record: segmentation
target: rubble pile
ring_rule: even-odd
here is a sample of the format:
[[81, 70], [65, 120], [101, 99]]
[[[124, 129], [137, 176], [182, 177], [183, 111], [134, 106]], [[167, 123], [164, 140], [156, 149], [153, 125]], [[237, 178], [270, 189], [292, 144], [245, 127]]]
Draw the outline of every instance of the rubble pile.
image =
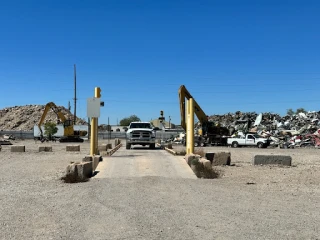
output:
[[[33, 130], [34, 126], [38, 123], [43, 113], [44, 113], [45, 105], [28, 105], [24, 106], [17, 106], [5, 108], [0, 110], [0, 131], [14, 130], [19, 131], [28, 131]], [[57, 122], [57, 115], [50, 109], [47, 114], [44, 122], [52, 121], [53, 122]], [[67, 118], [73, 119], [73, 114], [68, 110], [62, 106], [58, 106], [59, 109], [64, 115]], [[77, 117], [76, 124], [85, 124], [87, 122]]]
[[302, 112], [292, 115], [287, 115], [282, 117], [278, 114], [272, 113], [262, 113], [258, 114], [255, 112], [249, 112], [245, 113], [239, 111], [222, 115], [213, 115], [208, 117], [209, 121], [213, 121], [218, 125], [228, 128], [230, 135], [236, 135], [240, 132], [252, 132], [266, 137], [270, 137], [276, 144], [284, 145], [289, 147], [300, 146], [313, 146], [320, 147], [320, 112], [313, 111], [304, 113]]

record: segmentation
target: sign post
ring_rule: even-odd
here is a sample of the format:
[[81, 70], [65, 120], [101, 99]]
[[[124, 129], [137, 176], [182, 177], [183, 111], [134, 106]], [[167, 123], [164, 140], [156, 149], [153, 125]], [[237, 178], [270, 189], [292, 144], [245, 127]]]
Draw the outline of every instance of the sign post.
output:
[[101, 90], [99, 87], [95, 87], [95, 94], [94, 98], [88, 98], [87, 101], [87, 114], [91, 119], [91, 132], [90, 151], [90, 155], [94, 155], [98, 154], [98, 117], [100, 117], [100, 104]]

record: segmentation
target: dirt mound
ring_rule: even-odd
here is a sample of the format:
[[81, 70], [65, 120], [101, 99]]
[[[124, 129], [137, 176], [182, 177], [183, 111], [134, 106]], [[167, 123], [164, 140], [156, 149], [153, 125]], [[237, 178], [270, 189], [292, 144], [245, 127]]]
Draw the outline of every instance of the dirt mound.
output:
[[[28, 105], [24, 106], [17, 106], [5, 108], [0, 110], [0, 130], [20, 130], [24, 131], [33, 130], [34, 125], [38, 123], [45, 109], [45, 105]], [[56, 123], [58, 119], [56, 114], [51, 110], [49, 110], [46, 117], [44, 122], [51, 121]], [[64, 115], [67, 118], [73, 119], [73, 114], [67, 109], [62, 106], [57, 106], [58, 108]], [[83, 120], [77, 117], [76, 124], [88, 124]]]

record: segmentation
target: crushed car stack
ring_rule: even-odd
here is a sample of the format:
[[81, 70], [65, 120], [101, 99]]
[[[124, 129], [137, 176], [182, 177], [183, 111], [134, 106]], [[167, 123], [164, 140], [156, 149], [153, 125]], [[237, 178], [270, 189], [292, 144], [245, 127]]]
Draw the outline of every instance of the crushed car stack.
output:
[[313, 111], [311, 112], [301, 112], [297, 114], [287, 115], [282, 117], [278, 114], [272, 113], [261, 113], [249, 112], [245, 113], [239, 111], [222, 115], [215, 115], [209, 116], [209, 120], [229, 129], [230, 136], [236, 135], [240, 132], [253, 132], [272, 139], [274, 145], [285, 148], [304, 147], [315, 147], [320, 148], [320, 112]]

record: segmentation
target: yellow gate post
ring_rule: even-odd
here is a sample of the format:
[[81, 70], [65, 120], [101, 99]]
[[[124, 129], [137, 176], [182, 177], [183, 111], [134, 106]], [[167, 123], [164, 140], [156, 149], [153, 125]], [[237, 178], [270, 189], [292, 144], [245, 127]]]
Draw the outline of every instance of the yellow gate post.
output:
[[[98, 154], [98, 118], [94, 117], [92, 117], [91, 120], [91, 134], [90, 151], [90, 155], [92, 156]], [[101, 90], [99, 87], [95, 87], [95, 98], [100, 98], [101, 96]]]
[[186, 148], [187, 146], [186, 153], [189, 154], [193, 154], [194, 152], [194, 100], [195, 99], [191, 98], [187, 101], [187, 114], [186, 137]]

